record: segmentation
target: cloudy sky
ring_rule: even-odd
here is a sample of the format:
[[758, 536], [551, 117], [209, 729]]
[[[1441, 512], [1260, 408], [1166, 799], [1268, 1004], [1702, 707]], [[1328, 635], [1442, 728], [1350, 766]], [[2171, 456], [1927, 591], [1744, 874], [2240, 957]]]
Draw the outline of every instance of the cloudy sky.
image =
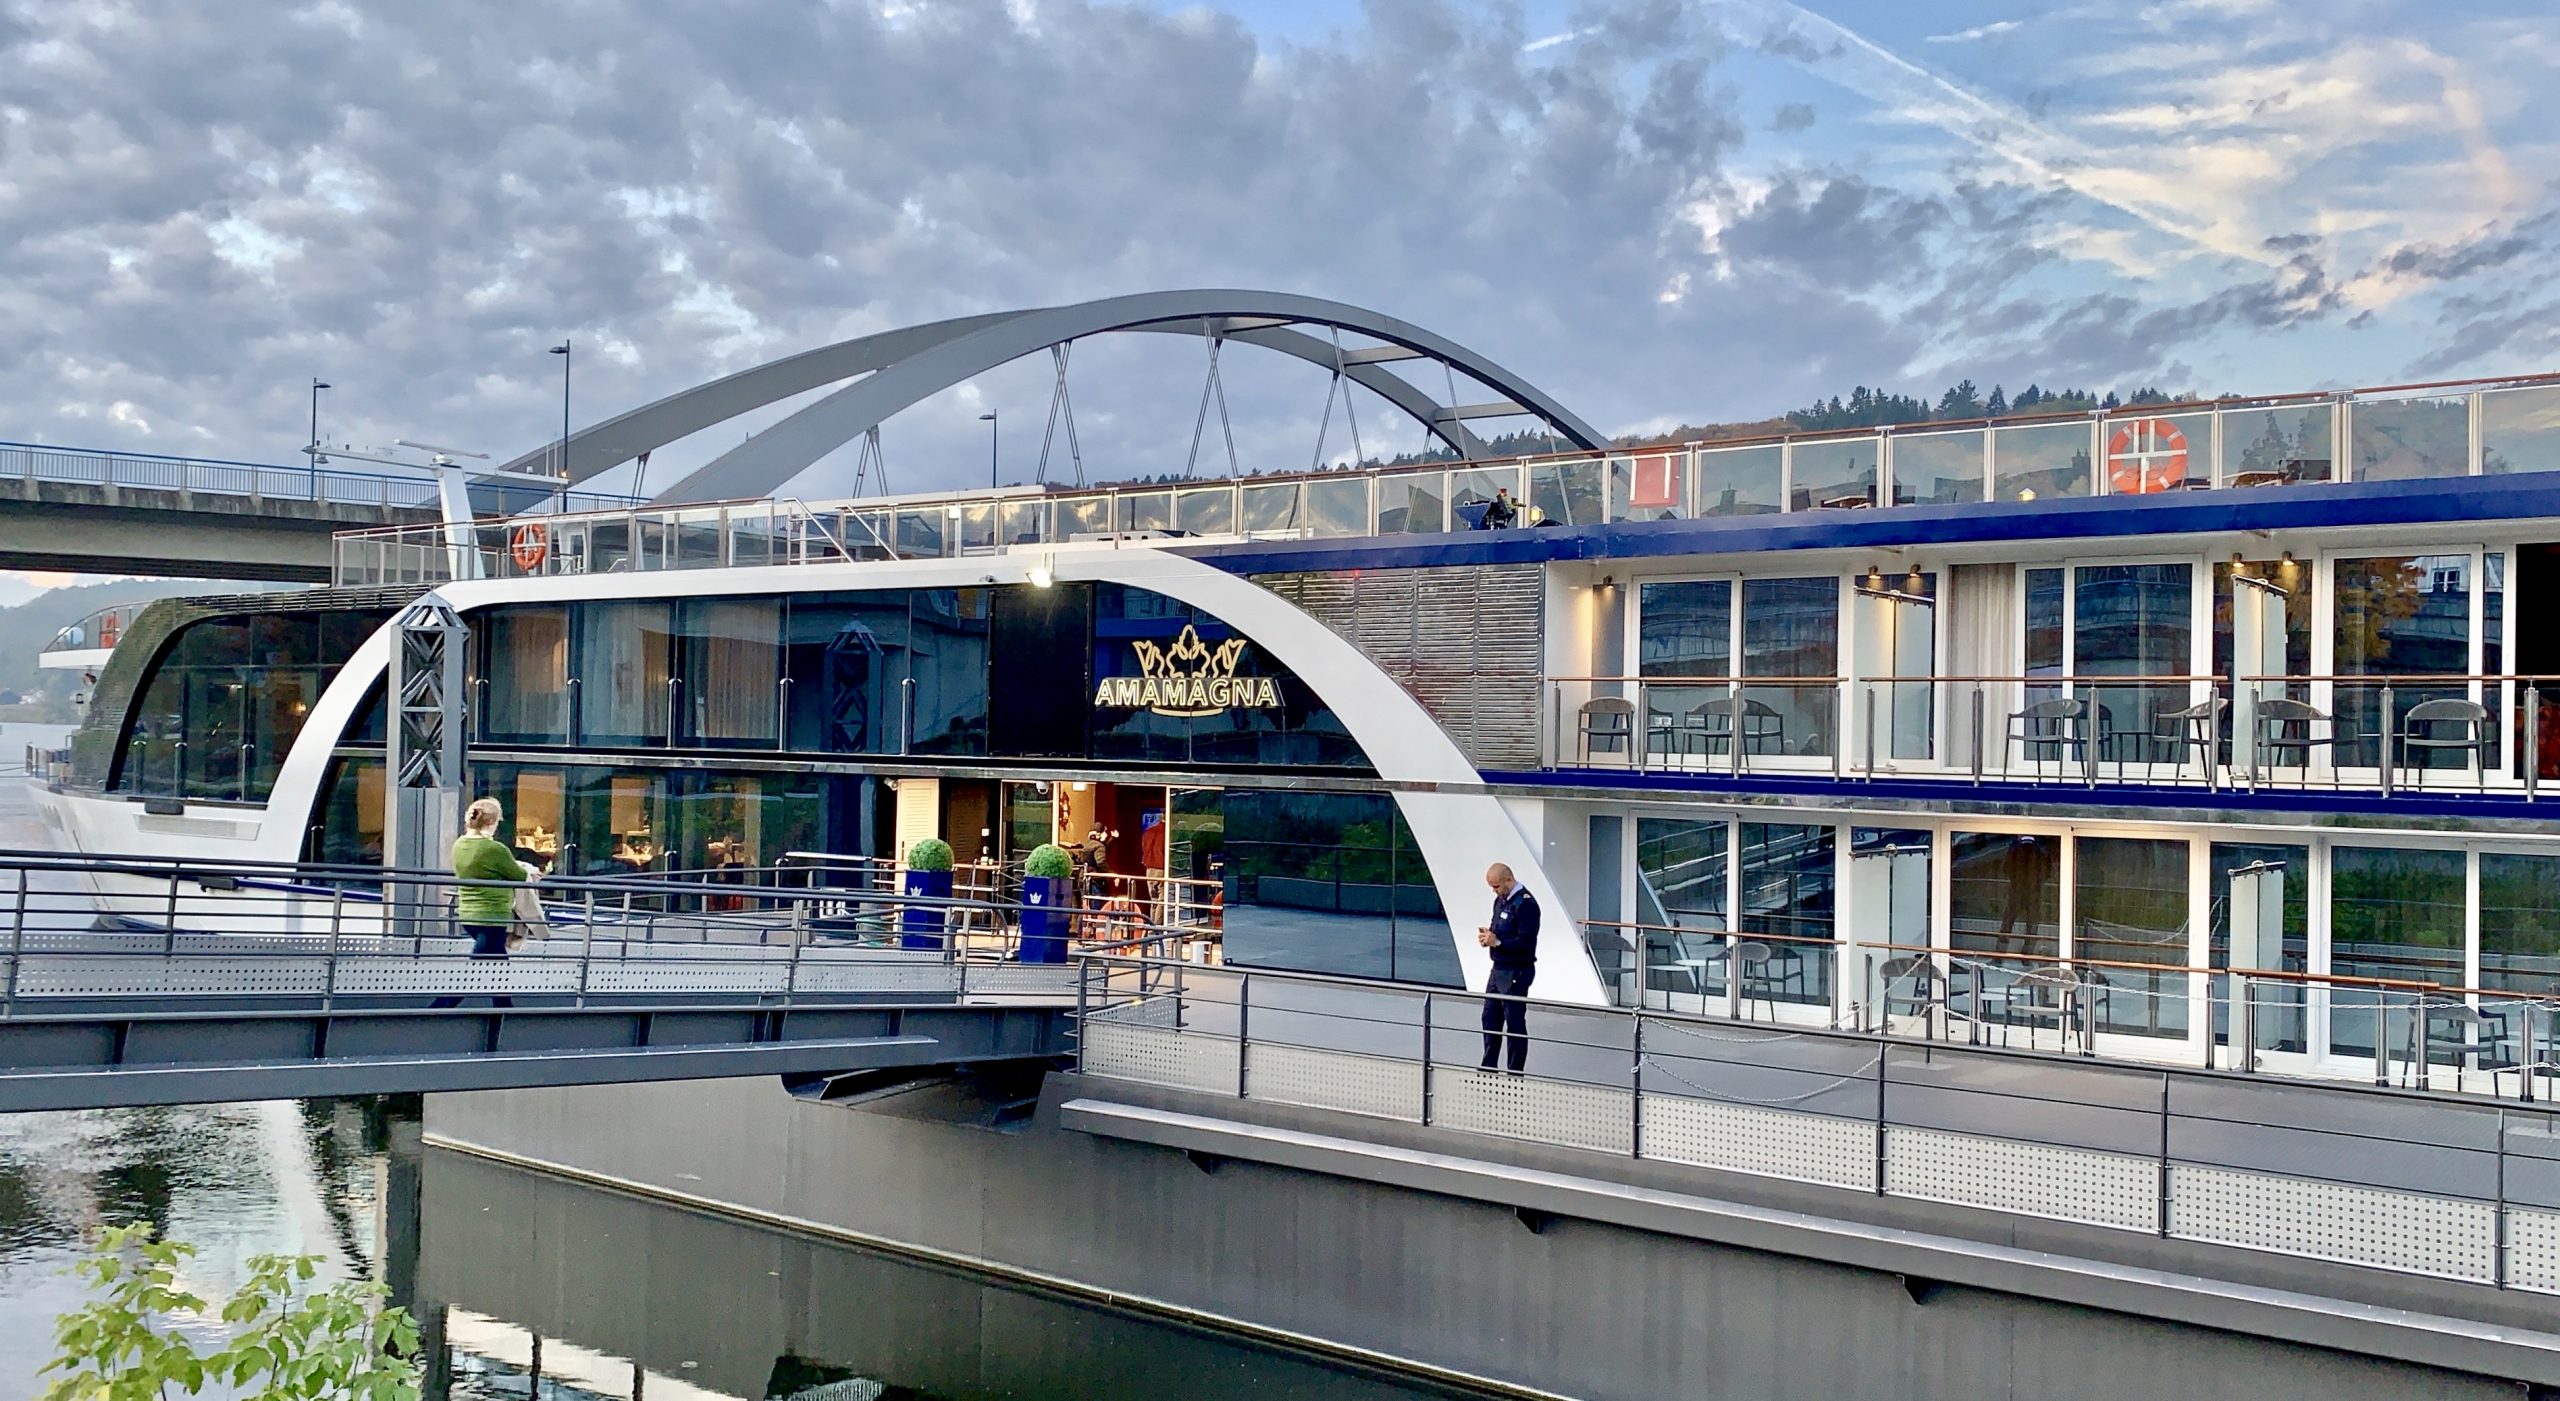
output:
[[[1930, 391], [1951, 380], [2266, 392], [2559, 368], [2560, 133], [2530, 96], [2560, 83], [2560, 23], [2545, 0], [1808, 0], [1238, 0], [1201, 5], [1050, 0], [591, 0], [218, 6], [198, 0], [0, 0], [0, 437], [282, 461], [304, 442], [310, 378], [328, 378], [323, 437], [369, 444], [420, 438], [513, 456], [558, 432], [561, 336], [578, 346], [571, 411], [580, 424], [781, 354], [925, 319], [1174, 286], [1254, 286], [1336, 297], [1398, 314], [1485, 351], [1614, 431], [1764, 415], [1862, 383]], [[1202, 388], [1199, 346], [1137, 336], [1079, 347], [1072, 384], [1088, 469], [1100, 476], [1183, 468]], [[1047, 360], [1002, 370], [891, 421], [883, 445], [899, 490], [985, 479], [985, 410], [1002, 412], [1004, 476], [1031, 472], [1051, 389]], [[1247, 469], [1312, 461], [1325, 376], [1239, 347], [1224, 376]], [[661, 485], [772, 415], [662, 453]], [[1364, 401], [1368, 451], [1417, 447], [1420, 433]], [[803, 496], [849, 488], [848, 453], [803, 480]]]

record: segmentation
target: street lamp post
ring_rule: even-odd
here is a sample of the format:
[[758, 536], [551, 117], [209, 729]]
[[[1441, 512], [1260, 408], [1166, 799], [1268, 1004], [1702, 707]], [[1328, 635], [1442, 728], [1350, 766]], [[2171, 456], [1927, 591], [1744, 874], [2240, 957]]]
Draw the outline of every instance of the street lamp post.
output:
[[979, 416], [979, 420], [990, 423], [990, 484], [991, 490], [997, 487], [998, 459], [998, 446], [1000, 426], [997, 412], [990, 411]]
[[558, 504], [565, 509], [565, 493], [569, 468], [567, 458], [570, 433], [570, 398], [572, 355], [570, 338], [564, 337], [562, 343], [550, 348], [550, 353], [563, 356], [563, 399], [562, 424], [556, 474], [561, 480]]
[[310, 445], [306, 450], [309, 463], [311, 498], [316, 501], [319, 496], [316, 467], [327, 459], [321, 454], [317, 429], [317, 415], [320, 393], [334, 386], [315, 377], [311, 380], [310, 395]]

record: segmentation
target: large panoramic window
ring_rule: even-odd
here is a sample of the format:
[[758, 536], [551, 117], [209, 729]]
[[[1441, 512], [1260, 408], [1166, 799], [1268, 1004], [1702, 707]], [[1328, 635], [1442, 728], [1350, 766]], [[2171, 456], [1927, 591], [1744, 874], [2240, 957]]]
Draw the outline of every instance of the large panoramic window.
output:
[[[2101, 758], [2148, 764], [2185, 758], [2179, 721], [2169, 717], [2194, 703], [2186, 679], [2193, 662], [2193, 567], [2185, 562], [2077, 567], [2074, 574], [2071, 668], [2084, 679]], [[2114, 681], [2116, 677], [2160, 679]]]
[[[1223, 795], [1224, 947], [1230, 963], [1455, 986], [1459, 972], [1449, 926], [1426, 865], [1388, 795], [1288, 790], [1232, 790]], [[1564, 927], [1559, 919], [1541, 937], [1552, 937]]]
[[200, 618], [179, 628], [161, 650], [134, 705], [113, 787], [122, 791], [213, 801], [263, 802], [313, 707], [342, 664], [384, 620], [381, 610], [334, 612], [281, 610], [253, 615]]
[[1747, 997], [1826, 1006], [1831, 1002], [1836, 950], [1833, 945], [1837, 887], [1834, 830], [1829, 826], [1743, 822], [1738, 824], [1738, 928], [1747, 943], [1758, 943], [1770, 950], [1767, 960], [1746, 960], [1740, 968]]
[[1700, 998], [1723, 992], [1727, 970], [1725, 933], [1730, 929], [1728, 898], [1731, 824], [1726, 821], [1645, 817], [1637, 819], [1635, 923], [1642, 925], [1646, 1004], [1701, 1011]]
[[2546, 996], [2560, 986], [2560, 855], [2487, 852], [2479, 857], [2480, 916], [2479, 984], [2483, 989], [2508, 990]]
[[[2074, 838], [2074, 905], [2073, 958], [2086, 961], [2099, 1031], [2162, 1037], [2184, 1037], [2189, 1029], [2187, 975], [2181, 970], [2189, 964], [2188, 842], [2181, 840], [2082, 836]], [[2161, 971], [2112, 965], [2157, 965]]]
[[686, 743], [714, 746], [731, 745], [774, 747], [780, 726], [781, 600], [769, 598], [688, 599], [680, 607], [680, 649], [681, 655], [680, 728]]
[[[2060, 953], [2060, 837], [2047, 835], [1955, 832], [1951, 842], [1950, 914], [1952, 947], [1981, 953], [2057, 957]], [[2008, 974], [2022, 971], [2026, 964], [1985, 960]]]
[[[2476, 760], [2492, 770], [2499, 765], [2500, 727], [2470, 716], [2466, 703], [2481, 699], [2464, 677], [2473, 672], [2473, 639], [2479, 636], [2481, 669], [2493, 673], [2502, 663], [2504, 554], [2490, 551], [2485, 560], [2467, 553], [2342, 559], [2335, 562], [2332, 587], [2334, 703], [2339, 763], [2354, 767], [2378, 767], [2387, 729], [2399, 766], [2466, 769]], [[2409, 747], [2401, 739], [2412, 734], [2433, 742]], [[2390, 715], [2383, 715], [2384, 691], [2389, 690]], [[2481, 626], [2475, 634], [2475, 587]], [[2476, 740], [2474, 749], [2446, 741]]]
[[1741, 727], [1750, 751], [1806, 756], [1830, 756], [1836, 740], [1840, 626], [1840, 581], [1834, 578], [1747, 579], [1742, 585], [1740, 673], [1756, 683], [1743, 685]]
[[664, 602], [618, 601], [584, 606], [576, 628], [574, 678], [579, 683], [574, 707], [581, 743], [608, 746], [663, 745], [669, 737], [668, 722], [677, 703], [670, 682], [671, 607]]

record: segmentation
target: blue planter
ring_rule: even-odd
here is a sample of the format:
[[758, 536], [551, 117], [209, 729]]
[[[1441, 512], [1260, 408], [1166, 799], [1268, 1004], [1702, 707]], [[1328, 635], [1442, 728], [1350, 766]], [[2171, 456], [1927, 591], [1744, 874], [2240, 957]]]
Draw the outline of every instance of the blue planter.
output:
[[[947, 947], [948, 908], [940, 906], [928, 907], [908, 906], [900, 909], [901, 946], [905, 948], [939, 950]], [[910, 896], [948, 898], [953, 891], [953, 872], [947, 871], [911, 870], [903, 872], [901, 892]]]
[[1070, 921], [1070, 879], [1058, 877], [1026, 877], [1023, 882], [1020, 962], [1056, 964], [1065, 962]]

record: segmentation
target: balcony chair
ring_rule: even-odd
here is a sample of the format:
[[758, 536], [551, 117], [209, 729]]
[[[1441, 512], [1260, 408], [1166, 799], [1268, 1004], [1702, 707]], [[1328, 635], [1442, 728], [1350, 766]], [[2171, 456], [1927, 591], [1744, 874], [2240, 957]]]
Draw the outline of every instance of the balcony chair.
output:
[[2307, 771], [2310, 751], [2315, 747], [2330, 746], [2333, 754], [2337, 739], [2333, 718], [2306, 702], [2282, 697], [2271, 697], [2256, 702], [2254, 715], [2256, 759], [2250, 771], [2253, 784], [2259, 769], [2285, 766], [2275, 757], [2289, 752], [2295, 756], [2291, 766]]
[[1770, 945], [1756, 941], [1741, 941], [1730, 946], [1730, 974], [1739, 979], [1742, 1013], [1748, 1018], [1752, 1018], [1751, 1005], [1755, 1000], [1767, 1005], [1774, 1021], [1777, 988], [1784, 978], [1771, 968], [1777, 957]]
[[1784, 718], [1772, 707], [1760, 701], [1738, 696], [1729, 695], [1711, 698], [1690, 710], [1688, 720], [1705, 746], [1704, 753], [1713, 756], [1719, 743], [1732, 753], [1738, 715], [1740, 739], [1746, 753], [1784, 753]]
[[1615, 745], [1618, 752], [1633, 762], [1635, 704], [1630, 700], [1619, 697], [1600, 697], [1586, 702], [1579, 708], [1577, 726], [1580, 756], [1583, 766], [1588, 767], [1595, 745], [1605, 743]]
[[2476, 786], [2484, 786], [2494, 741], [2488, 711], [2476, 702], [2460, 698], [2440, 698], [2413, 705], [2398, 730], [2399, 757], [2415, 774], [2422, 787], [2429, 765], [2418, 761], [2419, 757], [2440, 753], [2470, 753]]
[[2003, 1046], [2008, 1044], [2008, 1029], [2023, 1024], [2029, 1029], [2031, 1049], [2035, 1028], [2047, 1022], [2055, 1026], [2064, 1049], [2068, 1050], [2085, 985], [2072, 971], [2056, 968], [2037, 968], [2021, 974], [2005, 990], [1999, 1007]]
[[2505, 1011], [2483, 1011], [2458, 998], [2424, 998], [2411, 1026], [2418, 1043], [2411, 1058], [2417, 1087], [2426, 1088], [2434, 1065], [2448, 1064], [2458, 1072], [2466, 1068], [2490, 1072], [2493, 1095], [2497, 1093], [2500, 1074], [2511, 1069], [2524, 1074], [2518, 1045], [2509, 1028], [2509, 1019]]
[[1890, 1019], [1896, 1015], [1919, 1016], [1925, 1020], [1933, 1009], [1944, 1005], [1946, 986], [1933, 959], [1926, 955], [1913, 954], [1894, 957], [1879, 966], [1879, 1016], [1875, 1031], [1890, 1032]]
[[2006, 717], [2001, 768], [2007, 772], [2011, 747], [2015, 745], [2029, 762], [2040, 770], [2043, 760], [2037, 750], [2051, 746], [2057, 767], [2067, 758], [2075, 754], [2086, 771], [2090, 753], [2086, 732], [2088, 703], [2078, 697], [2061, 697], [2033, 702]]

